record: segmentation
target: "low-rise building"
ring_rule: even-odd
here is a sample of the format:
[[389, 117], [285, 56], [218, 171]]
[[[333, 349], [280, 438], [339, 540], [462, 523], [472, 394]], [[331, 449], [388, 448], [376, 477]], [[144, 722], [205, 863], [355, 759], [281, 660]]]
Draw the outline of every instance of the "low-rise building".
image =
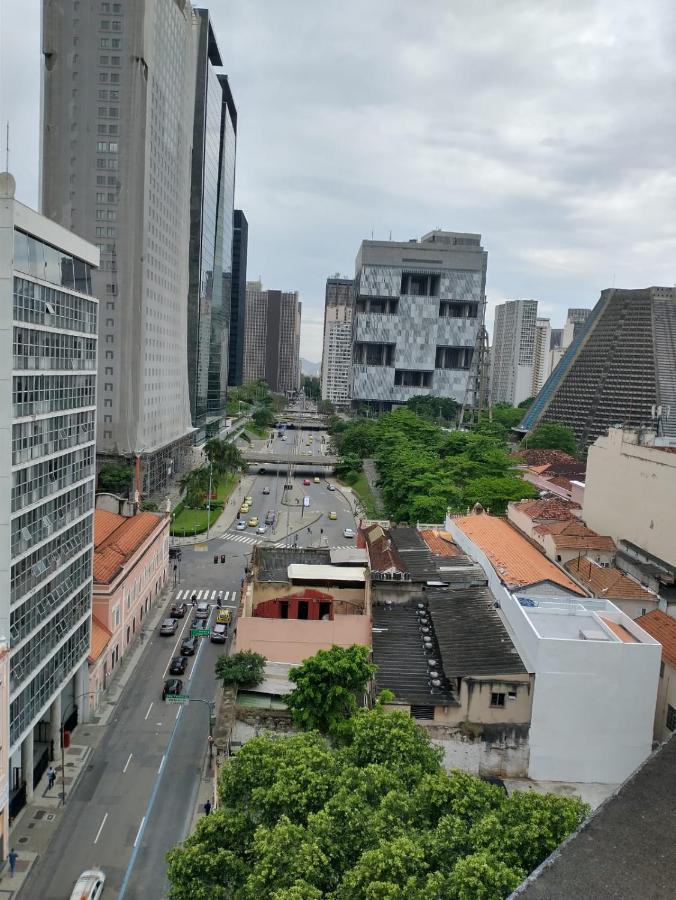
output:
[[574, 558], [565, 564], [565, 569], [577, 583], [581, 585], [591, 596], [602, 597], [610, 601], [631, 618], [635, 619], [659, 607], [659, 596], [645, 588], [637, 581], [614, 566], [602, 565], [586, 556]]
[[606, 599], [583, 597], [581, 588], [505, 521], [482, 513], [447, 519], [446, 527], [462, 550], [481, 565], [500, 610], [500, 614], [528, 671], [535, 675], [529, 741], [530, 753], [528, 775], [533, 779], [620, 784], [650, 754], [660, 661], [660, 645], [643, 629]]
[[676, 620], [660, 610], [654, 610], [637, 619], [637, 623], [657, 641], [662, 645], [662, 657], [655, 713], [654, 736], [657, 741], [664, 741], [670, 739], [676, 729]]
[[605, 535], [600, 535], [585, 526], [581, 521], [570, 521], [537, 525], [533, 531], [533, 537], [542, 547], [548, 558], [558, 563], [563, 564], [584, 554], [598, 563], [609, 565], [614, 560], [616, 549], [613, 539]]
[[584, 497], [585, 464], [563, 451], [536, 448], [520, 451], [512, 456], [518, 466], [522, 477], [539, 490], [581, 505]]
[[535, 530], [538, 526], [564, 522], [577, 521], [581, 510], [578, 505], [557, 497], [551, 497], [537, 500], [530, 500], [513, 501], [508, 504], [507, 513], [508, 520], [529, 538], [536, 540]]
[[332, 564], [331, 550], [258, 547], [254, 551], [250, 575], [243, 587], [236, 631], [236, 649], [259, 652], [272, 662], [299, 663], [322, 649], [329, 649], [334, 645], [348, 647], [354, 644], [371, 645], [370, 597], [367, 566]]
[[166, 582], [169, 562], [169, 516], [144, 511], [128, 518], [102, 509], [95, 511], [94, 540], [92, 642], [89, 658], [89, 683], [96, 705], [108, 685], [110, 677], [122, 657], [141, 629], [143, 620], [159, 596]]

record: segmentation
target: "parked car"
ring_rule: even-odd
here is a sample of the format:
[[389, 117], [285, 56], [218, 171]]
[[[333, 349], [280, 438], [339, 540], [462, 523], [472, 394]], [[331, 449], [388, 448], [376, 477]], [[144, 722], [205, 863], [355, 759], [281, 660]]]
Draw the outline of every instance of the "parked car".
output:
[[177, 656], [172, 659], [169, 669], [169, 675], [183, 675], [187, 669], [188, 661], [187, 657], [183, 656]]
[[225, 624], [215, 624], [212, 629], [210, 637], [210, 641], [216, 643], [225, 643], [227, 639], [227, 634], [228, 626]]
[[184, 639], [182, 643], [180, 648], [180, 652], [181, 656], [190, 656], [195, 654], [197, 648], [198, 642], [198, 637], [190, 637]]
[[241, 531], [246, 530], [246, 522], [243, 520], [238, 520], [236, 524], [236, 530]]
[[346, 527], [343, 531], [343, 537], [346, 538], [354, 538], [355, 536], [355, 532], [352, 528], [348, 527]]
[[253, 501], [253, 497], [251, 496], [246, 496], [245, 499], [245, 503], [249, 504], [247, 505], [252, 505]]
[[247, 523], [249, 527], [257, 527], [259, 524], [259, 518], [256, 516], [254, 516], [249, 519]]
[[315, 484], [319, 484], [321, 483], [321, 479], [317, 476], [314, 477], [314, 482]]
[[258, 535], [259, 534], [265, 534], [267, 531], [268, 526], [264, 523], [263, 523], [258, 526], [256, 530]]
[[275, 514], [273, 510], [268, 510], [265, 519], [265, 524], [269, 526], [274, 525], [275, 519]]
[[183, 684], [182, 679], [172, 678], [165, 681], [162, 693], [162, 700], [165, 700], [168, 695], [178, 696], [182, 693]]
[[195, 619], [197, 620], [208, 619], [210, 614], [210, 607], [209, 603], [202, 602], [198, 604], [195, 613]]
[[271, 492], [271, 490], [269, 486], [265, 486], [262, 491], [262, 494], [265, 495], [269, 495]]
[[230, 609], [222, 609], [218, 611], [216, 618], [216, 624], [230, 624], [232, 619], [232, 614]]
[[327, 485], [327, 489], [330, 491], [334, 491], [336, 490], [335, 485], [334, 486], [331, 482]]
[[188, 608], [186, 602], [176, 603], [172, 604], [170, 612], [172, 618], [177, 619], [181, 619], [185, 617]]
[[99, 900], [102, 895], [106, 878], [105, 873], [99, 869], [84, 870], [79, 877], [70, 896], [70, 900]]
[[328, 515], [329, 520], [336, 520], [337, 518], [337, 513], [334, 511], [330, 511]]
[[310, 479], [309, 478], [305, 478], [303, 481], [303, 485], [306, 486], [310, 485], [311, 483]]
[[177, 629], [178, 623], [176, 619], [172, 618], [166, 618], [162, 623], [160, 630], [160, 636], [171, 636], [175, 634]]

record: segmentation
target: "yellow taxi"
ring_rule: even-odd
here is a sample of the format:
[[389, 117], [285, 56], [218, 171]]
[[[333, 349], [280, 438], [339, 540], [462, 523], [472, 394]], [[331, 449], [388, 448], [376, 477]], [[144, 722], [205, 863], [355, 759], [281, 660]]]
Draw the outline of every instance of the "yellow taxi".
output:
[[251, 496], [246, 496], [244, 502], [247, 504], [251, 505], [253, 502], [253, 497]]
[[334, 511], [330, 511], [328, 515], [329, 520], [336, 520], [337, 518], [337, 513]]
[[217, 611], [216, 620], [216, 624], [224, 624], [229, 625], [232, 619], [232, 615], [231, 610], [227, 609], [221, 609]]
[[249, 527], [257, 527], [259, 524], [259, 517], [255, 516], [254, 516], [249, 519], [247, 523]]
[[319, 484], [321, 483], [321, 479], [317, 476], [314, 477], [314, 482], [315, 484]]
[[249, 512], [251, 508], [249, 504], [245, 503], [243, 503], [240, 508], [240, 513], [245, 514]]

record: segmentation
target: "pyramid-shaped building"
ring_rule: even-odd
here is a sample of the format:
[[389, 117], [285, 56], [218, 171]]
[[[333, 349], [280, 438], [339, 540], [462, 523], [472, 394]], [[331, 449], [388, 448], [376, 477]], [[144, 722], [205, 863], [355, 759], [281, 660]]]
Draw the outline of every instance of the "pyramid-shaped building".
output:
[[580, 334], [575, 339], [537, 396], [517, 430], [527, 433], [542, 423], [558, 423], [572, 427], [580, 448], [584, 450], [612, 425], [656, 427], [658, 434], [676, 438], [676, 288], [650, 287], [636, 290], [620, 289], [604, 290]]

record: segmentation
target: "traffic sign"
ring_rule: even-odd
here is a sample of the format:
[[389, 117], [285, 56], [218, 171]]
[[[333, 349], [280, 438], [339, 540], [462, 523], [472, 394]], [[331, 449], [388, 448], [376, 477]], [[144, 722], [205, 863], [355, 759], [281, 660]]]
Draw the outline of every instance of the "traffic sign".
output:
[[210, 635], [210, 629], [195, 628], [191, 628], [191, 636], [196, 637], [202, 637]]
[[166, 696], [166, 702], [181, 702], [188, 701], [189, 697], [186, 695], [174, 695], [170, 694]]

